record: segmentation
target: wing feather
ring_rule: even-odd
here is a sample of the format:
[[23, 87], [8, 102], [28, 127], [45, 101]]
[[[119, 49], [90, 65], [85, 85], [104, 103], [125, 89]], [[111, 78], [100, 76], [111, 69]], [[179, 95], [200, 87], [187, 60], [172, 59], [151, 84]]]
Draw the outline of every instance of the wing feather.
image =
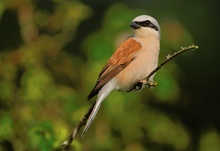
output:
[[89, 100], [93, 97], [98, 94], [99, 90], [108, 82], [113, 78], [120, 72], [130, 64], [135, 57], [136, 52], [141, 49], [141, 44], [134, 39], [133, 38], [129, 38], [117, 49], [105, 65], [103, 69], [101, 71], [98, 78], [97, 82], [95, 86], [88, 96], [87, 99]]

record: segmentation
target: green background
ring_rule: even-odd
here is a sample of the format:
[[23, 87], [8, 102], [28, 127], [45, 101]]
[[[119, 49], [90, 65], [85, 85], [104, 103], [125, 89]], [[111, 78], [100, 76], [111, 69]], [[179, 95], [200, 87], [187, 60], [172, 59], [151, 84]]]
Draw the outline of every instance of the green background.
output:
[[179, 56], [164, 66], [156, 75], [154, 80], [158, 83], [157, 87], [149, 90], [145, 89], [139, 92], [122, 93], [114, 92], [106, 98], [93, 123], [83, 139], [78, 135], [72, 144], [71, 150], [80, 151], [220, 151], [220, 131], [219, 68], [220, 61], [219, 42], [219, 9], [217, 0], [204, 1], [198, 0], [172, 0], [168, 1], [160, 0], [124, 0], [120, 1], [112, 0], [106, 1], [96, 0], [92, 1], [88, 0], [77, 1], [73, 0], [0, 0], [0, 151], [42, 151], [61, 150], [60, 145], [66, 138], [94, 101], [87, 102], [86, 98], [95, 84], [100, 70], [119, 44], [125, 39], [132, 34], [132, 29], [128, 26], [134, 17], [143, 14], [151, 15], [157, 19], [161, 27], [161, 40], [160, 63], [164, 60], [165, 56], [174, 52], [184, 46], [195, 44], [199, 45], [199, 50], [186, 53]]

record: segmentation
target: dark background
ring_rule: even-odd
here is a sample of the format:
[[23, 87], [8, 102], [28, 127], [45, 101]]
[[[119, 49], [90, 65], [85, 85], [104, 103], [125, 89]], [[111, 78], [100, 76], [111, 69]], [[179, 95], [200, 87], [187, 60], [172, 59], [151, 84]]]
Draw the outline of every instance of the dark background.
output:
[[220, 125], [219, 74], [219, 26], [220, 28], [218, 1], [181, 0], [177, 1], [173, 0], [167, 1], [160, 0], [120, 1], [113, 0], [105, 1], [96, 0], [92, 1], [87, 0], [81, 1], [58, 0], [54, 1], [44, 0], [2, 0], [0, 4], [0, 146], [1, 150], [60, 150], [59, 146], [67, 137], [80, 118], [84, 115], [94, 100], [87, 102], [86, 98], [95, 83], [100, 70], [118, 45], [132, 33], [129, 25], [133, 18], [142, 14], [147, 14], [156, 18], [160, 24], [162, 32], [160, 62], [168, 55], [181, 48], [193, 44], [199, 45], [199, 49], [179, 56], [164, 66], [155, 76], [155, 80], [158, 84], [156, 88], [139, 92], [123, 93], [113, 92], [104, 102], [94, 122], [84, 138], [77, 137], [72, 146], [72, 150], [116, 150], [131, 151], [135, 150], [142, 151], [220, 151]]

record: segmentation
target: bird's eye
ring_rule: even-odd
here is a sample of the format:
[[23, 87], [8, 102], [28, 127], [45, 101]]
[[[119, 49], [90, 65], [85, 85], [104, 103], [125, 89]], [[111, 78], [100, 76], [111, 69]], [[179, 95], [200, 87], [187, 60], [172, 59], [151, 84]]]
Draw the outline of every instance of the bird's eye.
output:
[[143, 25], [146, 26], [144, 27], [149, 26], [150, 23], [152, 23], [148, 20], [147, 20], [143, 22]]

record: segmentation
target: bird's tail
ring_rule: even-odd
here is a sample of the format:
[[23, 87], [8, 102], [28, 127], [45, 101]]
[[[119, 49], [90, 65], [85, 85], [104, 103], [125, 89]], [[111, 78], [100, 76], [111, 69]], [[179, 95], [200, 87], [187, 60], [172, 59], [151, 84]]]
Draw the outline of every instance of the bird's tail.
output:
[[82, 139], [93, 121], [101, 105], [101, 104], [103, 101], [109, 94], [113, 90], [111, 86], [109, 87], [107, 83], [99, 92], [97, 99], [91, 113], [90, 114], [85, 126], [85, 127], [81, 135]]
[[93, 109], [86, 123], [85, 128], [84, 128], [82, 133], [81, 136], [83, 138], [88, 129], [93, 121], [101, 105], [102, 100], [98, 101], [100, 100], [97, 100]]

